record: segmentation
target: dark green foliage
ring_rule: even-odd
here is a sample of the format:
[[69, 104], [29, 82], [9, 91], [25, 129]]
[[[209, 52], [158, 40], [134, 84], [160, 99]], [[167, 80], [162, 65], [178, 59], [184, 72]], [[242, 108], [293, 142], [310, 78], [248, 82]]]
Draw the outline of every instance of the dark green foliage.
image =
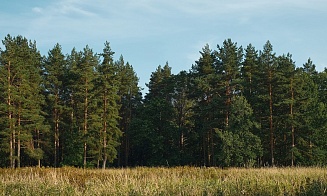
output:
[[0, 86], [4, 91], [1, 98], [2, 100], [1, 106], [2, 110], [1, 115], [2, 126], [4, 130], [3, 137], [5, 143], [9, 144], [6, 149], [9, 157], [9, 166], [14, 167], [36, 162], [40, 165], [40, 162], [43, 157], [42, 143], [46, 144], [42, 135], [48, 131], [48, 127], [44, 122], [44, 114], [41, 107], [44, 103], [44, 97], [42, 93], [41, 60], [41, 56], [36, 47], [36, 43], [32, 42], [21, 36], [13, 37], [9, 35], [2, 41], [6, 49], [1, 51], [1, 65], [0, 70], [2, 77]]
[[257, 162], [258, 158], [262, 156], [262, 150], [261, 141], [259, 137], [253, 134], [256, 130], [260, 128], [258, 123], [255, 122], [253, 116], [253, 112], [251, 108], [246, 99], [242, 96], [236, 96], [232, 98], [232, 102], [228, 129], [224, 131], [216, 131], [220, 140], [219, 145], [221, 149], [221, 155], [217, 156], [220, 166], [254, 166], [254, 164], [258, 165], [259, 163]]
[[119, 147], [118, 152], [118, 159], [116, 164], [119, 166], [129, 166], [130, 148], [130, 142], [131, 122], [135, 116], [135, 112], [141, 104], [142, 96], [140, 92], [140, 88], [138, 86], [138, 82], [139, 80], [134, 70], [133, 71], [133, 66], [128, 63], [124, 62], [123, 56], [120, 56], [119, 60], [115, 62], [115, 66], [117, 70], [118, 79], [120, 83], [117, 94], [119, 98], [118, 99], [118, 103], [120, 107], [119, 112], [119, 117], [120, 117], [118, 126], [122, 133], [120, 149]]
[[92, 121], [91, 126], [95, 132], [95, 136], [96, 141], [91, 142], [89, 145], [99, 143], [99, 145], [96, 145], [94, 153], [98, 155], [98, 163], [101, 159], [102, 163], [102, 168], [105, 169], [106, 167], [107, 161], [111, 163], [117, 158], [117, 152], [116, 148], [119, 144], [119, 140], [122, 134], [122, 133], [118, 126], [119, 114], [119, 110], [120, 106], [118, 102], [119, 98], [119, 94], [117, 94], [121, 85], [119, 80], [119, 76], [117, 76], [118, 68], [114, 64], [112, 55], [114, 54], [111, 50], [109, 43], [110, 42], [106, 42], [102, 53], [103, 61], [97, 68], [98, 79], [97, 80], [95, 90], [95, 97], [92, 99], [96, 102], [92, 110], [94, 111], [91, 116]]
[[46, 97], [46, 102], [49, 104], [46, 104], [44, 109], [47, 114], [47, 123], [51, 126], [51, 130], [49, 135], [47, 135], [49, 140], [51, 141], [51, 145], [49, 145], [48, 150], [54, 154], [53, 159], [49, 160], [54, 163], [53, 166], [57, 167], [59, 162], [61, 162], [63, 157], [62, 150], [62, 145], [61, 141], [64, 141], [63, 133], [65, 126], [63, 119], [63, 114], [66, 108], [64, 103], [65, 83], [65, 73], [67, 70], [67, 62], [65, 57], [62, 53], [62, 49], [60, 45], [56, 44], [53, 49], [48, 52], [48, 57], [45, 58], [43, 64], [44, 89], [44, 93]]
[[[219, 91], [222, 85], [222, 81], [220, 77], [217, 73], [215, 63], [217, 60], [216, 54], [210, 49], [208, 43], [200, 53], [201, 55], [198, 61], [195, 62], [196, 64], [192, 66], [192, 69], [190, 75], [190, 86], [191, 91], [189, 96], [195, 101], [192, 108], [194, 112], [193, 120], [194, 122], [194, 127], [193, 129], [196, 134], [197, 141], [194, 147], [194, 155], [197, 159], [196, 164], [208, 166], [213, 165], [215, 160], [213, 159], [214, 155], [215, 144], [214, 139], [214, 128], [222, 128], [223, 126], [222, 116], [222, 111], [218, 110], [218, 114], [216, 112], [213, 108], [218, 106], [217, 101], [221, 96]], [[215, 120], [215, 118], [219, 118], [219, 121]], [[216, 117], [217, 114], [221, 116]]]
[[327, 69], [319, 73], [310, 57], [302, 67], [296, 67], [291, 54], [278, 55], [274, 53], [272, 44], [268, 41], [264, 44], [263, 50], [258, 51], [250, 43], [244, 50], [229, 38], [215, 49], [210, 49], [208, 44], [201, 49], [199, 58], [188, 72], [184, 71], [174, 75], [169, 65], [160, 66], [152, 73], [148, 85], [149, 91], [143, 98], [138, 85], [138, 78], [131, 64], [125, 61], [122, 55], [115, 62], [109, 42], [105, 42], [103, 52], [97, 55], [88, 45], [81, 52], [74, 49], [67, 55], [62, 54], [62, 48], [58, 43], [43, 58], [36, 48], [36, 44], [21, 36], [13, 37], [9, 35], [3, 39], [4, 48], [0, 52], [0, 167], [14, 167], [38, 165], [59, 167], [65, 165], [104, 168], [111, 166], [174, 166], [183, 165], [237, 167], [246, 167], [275, 165], [279, 166], [318, 165], [325, 165], [327, 161]]
[[131, 160], [133, 165], [155, 166], [157, 165], [166, 166], [170, 164], [175, 166], [178, 162], [178, 133], [176, 128], [172, 122], [173, 116], [171, 116], [173, 109], [165, 100], [161, 99], [153, 99], [145, 105], [140, 116], [140, 118], [136, 118], [132, 123], [131, 129], [131, 133], [130, 137], [134, 139], [131, 142]]
[[[173, 99], [172, 94], [174, 89], [170, 81], [174, 78], [171, 74], [171, 69], [166, 62], [165, 67], [158, 66], [157, 70], [152, 73], [149, 85], [149, 93], [146, 97], [144, 105], [140, 110], [140, 113], [136, 119], [132, 122], [131, 133], [131, 138], [136, 138], [131, 141], [131, 149], [137, 149], [131, 151], [131, 157], [133, 166], [138, 164], [150, 166], [161, 165], [178, 165], [179, 161], [179, 147], [180, 137], [175, 119], [176, 119], [176, 112], [173, 105]], [[138, 157], [144, 157], [140, 160]]]
[[251, 106], [257, 104], [258, 97], [256, 95], [258, 87], [259, 87], [258, 84], [260, 81], [258, 73], [259, 63], [258, 65], [259, 60], [258, 56], [258, 52], [250, 43], [245, 50], [245, 55], [241, 69], [242, 87], [242, 92], [245, 97], [248, 101]]

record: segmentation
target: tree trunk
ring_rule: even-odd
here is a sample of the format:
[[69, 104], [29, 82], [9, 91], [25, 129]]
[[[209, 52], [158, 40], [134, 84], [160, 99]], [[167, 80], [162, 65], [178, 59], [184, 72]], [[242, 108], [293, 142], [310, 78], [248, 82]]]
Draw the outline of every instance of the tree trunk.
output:
[[124, 166], [127, 167], [128, 165], [129, 150], [129, 137], [127, 132], [127, 128], [126, 126], [125, 133], [125, 162]]
[[[84, 110], [84, 125], [83, 129], [84, 139], [84, 156], [83, 167], [86, 168], [87, 160], [87, 145], [86, 141], [87, 127], [88, 124], [87, 123], [88, 113], [87, 115], [88, 109], [88, 88], [85, 89], [85, 93]], [[85, 82], [86, 86], [88, 84], [87, 79]]]
[[184, 140], [185, 140], [184, 136], [183, 123], [184, 125], [183, 114], [184, 116], [183, 111], [183, 107], [181, 106], [180, 105], [178, 109], [179, 111], [178, 123], [178, 127], [180, 135], [180, 139], [179, 143], [180, 145], [180, 152], [184, 153], [183, 152], [184, 148]]
[[203, 135], [203, 148], [202, 146], [203, 150], [203, 166], [207, 166], [207, 164], [206, 161], [207, 163], [206, 158], [207, 160], [206, 151], [206, 134], [204, 130]]
[[132, 116], [132, 105], [131, 101], [132, 93], [132, 89], [130, 86], [129, 97], [129, 111], [128, 118], [126, 118], [125, 127], [125, 164], [126, 168], [128, 166], [129, 150], [129, 136], [128, 129], [129, 129]]
[[104, 92], [103, 109], [103, 163], [102, 168], [104, 169], [106, 168], [107, 156], [107, 138], [106, 140], [107, 132], [107, 99], [106, 92]]
[[269, 108], [270, 116], [269, 114], [270, 134], [270, 143], [271, 163], [273, 167], [274, 165], [274, 141], [273, 124], [273, 108], [272, 91], [272, 74], [270, 70], [269, 73]]
[[[75, 104], [74, 101], [74, 95], [73, 97], [74, 92], [71, 92], [70, 97], [70, 102], [72, 109], [70, 113], [70, 129], [69, 127], [70, 134], [73, 134], [75, 127], [74, 121], [75, 121], [74, 105]], [[66, 153], [65, 146], [62, 146], [62, 148], [61, 161], [64, 162]]]
[[9, 124], [10, 138], [10, 151], [9, 155], [10, 163], [10, 167], [13, 168], [15, 167], [14, 153], [15, 137], [15, 131], [13, 128], [12, 116], [11, 103], [12, 102], [11, 97], [11, 65], [9, 60], [8, 67], [8, 75], [7, 79], [8, 85], [8, 96], [7, 100], [8, 112], [8, 120]]
[[291, 161], [291, 165], [293, 168], [294, 164], [294, 154], [293, 150], [294, 152], [295, 142], [295, 133], [293, 121], [294, 116], [293, 113], [293, 109], [294, 95], [293, 84], [293, 80], [291, 80], [291, 98], [290, 113], [292, 121], [291, 129], [292, 139]]
[[[56, 107], [54, 110], [55, 129], [54, 134], [54, 149], [55, 147], [54, 152], [54, 167], [57, 167], [58, 165], [58, 157], [59, 141], [59, 117], [58, 110]], [[56, 94], [55, 103], [54, 102], [55, 107], [57, 106], [58, 102], [58, 94]]]
[[20, 164], [21, 150], [21, 142], [20, 138], [21, 130], [21, 103], [19, 103], [17, 122], [18, 127], [17, 138], [17, 167], [20, 168]]
[[231, 93], [231, 88], [229, 84], [229, 81], [226, 81], [226, 98], [227, 96], [226, 104], [225, 125], [227, 129], [229, 125], [229, 108], [231, 101], [230, 95]]
[[[40, 130], [37, 130], [37, 147], [39, 150], [40, 146]], [[38, 162], [38, 166], [40, 169], [41, 165], [41, 160], [39, 157]]]
[[211, 156], [212, 158], [211, 151], [211, 144], [210, 146], [211, 138], [210, 131], [211, 130], [207, 131], [207, 162], [208, 166], [211, 166]]
[[103, 162], [102, 169], [106, 169], [107, 156], [105, 155]]

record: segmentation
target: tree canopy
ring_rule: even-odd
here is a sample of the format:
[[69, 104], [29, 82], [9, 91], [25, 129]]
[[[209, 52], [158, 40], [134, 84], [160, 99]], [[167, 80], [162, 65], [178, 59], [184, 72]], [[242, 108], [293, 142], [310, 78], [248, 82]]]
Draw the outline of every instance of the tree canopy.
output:
[[122, 55], [116, 61], [110, 43], [106, 41], [102, 52], [96, 53], [88, 44], [81, 52], [73, 48], [70, 54], [63, 54], [61, 45], [58, 43], [43, 56], [39, 52], [35, 41], [31, 41], [24, 37], [7, 35], [2, 41], [3, 47], [0, 51], [0, 147], [0, 167], [47, 166], [58, 167], [66, 165], [80, 167], [94, 167], [99, 168], [137, 166], [174, 166], [185, 165], [231, 167], [318, 165], [325, 165], [327, 161], [327, 117], [327, 69], [319, 72], [311, 58], [301, 66], [297, 66], [290, 53], [276, 54], [270, 41], [265, 42], [262, 50], [258, 50], [251, 44], [245, 47], [239, 46], [229, 38], [215, 48], [205, 45], [200, 52], [200, 57], [191, 65], [189, 71], [182, 70], [174, 75], [167, 60], [164, 66], [160, 65], [153, 71], [147, 84], [149, 90], [143, 97], [138, 83], [139, 79], [132, 66]]

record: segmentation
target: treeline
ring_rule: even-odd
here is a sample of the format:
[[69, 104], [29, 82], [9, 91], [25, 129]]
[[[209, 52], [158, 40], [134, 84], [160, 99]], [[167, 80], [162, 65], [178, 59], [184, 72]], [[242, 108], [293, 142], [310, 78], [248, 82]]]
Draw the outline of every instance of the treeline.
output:
[[137, 76], [132, 66], [121, 57], [115, 61], [109, 42], [105, 42], [103, 52], [95, 53], [88, 45], [81, 51], [72, 50], [70, 54], [64, 55], [59, 43], [44, 56], [38, 51], [35, 43], [21, 36], [12, 37], [8, 34], [3, 41], [4, 48], [0, 52], [0, 158], [0, 167], [49, 166], [57, 167], [66, 165], [84, 167], [167, 166], [183, 165], [228, 167], [233, 166], [265, 166], [324, 165], [327, 161], [327, 76], [327, 68], [322, 72], [317, 72], [311, 58], [300, 67], [296, 67], [291, 54], [277, 56], [274, 52], [271, 44], [268, 40], [261, 51], [256, 50], [250, 43], [245, 49], [228, 39], [212, 51], [207, 44], [200, 52], [200, 58], [194, 63], [189, 71], [172, 74], [170, 65], [160, 66], [152, 73], [148, 84], [149, 92], [142, 98]]
[[[59, 44], [49, 51], [47, 56], [41, 56], [34, 43], [21, 36], [13, 37], [9, 35], [3, 40], [4, 47], [1, 51], [0, 60], [1, 64], [0, 70], [1, 78], [0, 88], [1, 108], [0, 112], [1, 166], [10, 167], [17, 167], [35, 165], [52, 166], [56, 167], [66, 165], [85, 167], [105, 167], [116, 159], [120, 144], [125, 144], [123, 135], [131, 119], [131, 112], [141, 101], [140, 89], [138, 85], [138, 79], [131, 65], [124, 62], [122, 55], [117, 62], [113, 60], [113, 53], [107, 41], [101, 54], [94, 53], [88, 45], [81, 51], [72, 50], [70, 54], [64, 55]], [[119, 150], [119, 154], [125, 154], [124, 150]]]

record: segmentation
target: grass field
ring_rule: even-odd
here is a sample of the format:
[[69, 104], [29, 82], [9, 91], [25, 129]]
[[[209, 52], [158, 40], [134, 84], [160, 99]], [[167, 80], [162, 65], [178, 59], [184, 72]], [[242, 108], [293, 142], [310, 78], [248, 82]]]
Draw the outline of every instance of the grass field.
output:
[[85, 170], [81, 169], [64, 167], [65, 168], [32, 168], [10, 169], [0, 169], [0, 195], [93, 195], [275, 195], [327, 195], [327, 168], [272, 168], [252, 169], [232, 168], [228, 169], [212, 168], [183, 167], [169, 168], [147, 168], [141, 167], [137, 168], [100, 170], [90, 169]]

